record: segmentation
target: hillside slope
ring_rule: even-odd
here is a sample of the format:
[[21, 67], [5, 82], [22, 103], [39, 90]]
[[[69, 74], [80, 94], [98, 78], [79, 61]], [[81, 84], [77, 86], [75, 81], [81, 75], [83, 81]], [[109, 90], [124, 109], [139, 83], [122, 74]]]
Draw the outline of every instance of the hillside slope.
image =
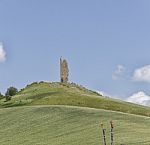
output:
[[49, 106], [43, 105], [45, 106], [26, 106], [20, 107], [6, 108], [0, 109], [0, 145], [98, 145], [102, 144], [102, 132], [100, 126], [100, 122], [103, 122], [107, 132], [107, 143], [109, 143], [109, 121], [113, 119], [114, 125], [114, 135], [115, 145], [119, 145], [123, 143], [127, 145], [149, 145], [150, 143], [149, 132], [150, 134], [150, 118], [134, 115], [125, 114], [116, 112], [107, 111], [99, 109], [94, 109], [79, 107], [53, 106]]
[[79, 86], [75, 84], [51, 83], [42, 82], [38, 83], [34, 83], [30, 85], [29, 85], [20, 91], [17, 95], [13, 97], [11, 101], [7, 102], [3, 101], [5, 100], [0, 100], [0, 107], [9, 107], [13, 106], [30, 105], [62, 105], [77, 106], [95, 108], [110, 110], [118, 111], [127, 113], [136, 114], [147, 116], [150, 116], [150, 108], [121, 101], [113, 99], [108, 98], [101, 96], [95, 92], [86, 89], [86, 88]]

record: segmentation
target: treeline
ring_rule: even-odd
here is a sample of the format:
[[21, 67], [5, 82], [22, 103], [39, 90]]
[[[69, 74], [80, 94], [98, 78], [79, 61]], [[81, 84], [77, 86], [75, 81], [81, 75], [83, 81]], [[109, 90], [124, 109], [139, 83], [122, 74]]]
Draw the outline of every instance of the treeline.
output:
[[5, 97], [6, 101], [7, 101], [11, 100], [12, 96], [16, 95], [18, 91], [18, 89], [14, 87], [9, 87], [6, 92], [4, 96], [1, 92], [0, 95], [0, 99], [4, 99]]

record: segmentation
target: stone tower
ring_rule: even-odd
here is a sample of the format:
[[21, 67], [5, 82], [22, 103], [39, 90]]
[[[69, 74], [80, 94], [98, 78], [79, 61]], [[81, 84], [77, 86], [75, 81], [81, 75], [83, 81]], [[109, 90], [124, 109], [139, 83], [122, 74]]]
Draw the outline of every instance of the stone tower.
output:
[[62, 59], [62, 56], [60, 59], [60, 81], [63, 83], [67, 83], [68, 81], [69, 72], [67, 60], [66, 59]]

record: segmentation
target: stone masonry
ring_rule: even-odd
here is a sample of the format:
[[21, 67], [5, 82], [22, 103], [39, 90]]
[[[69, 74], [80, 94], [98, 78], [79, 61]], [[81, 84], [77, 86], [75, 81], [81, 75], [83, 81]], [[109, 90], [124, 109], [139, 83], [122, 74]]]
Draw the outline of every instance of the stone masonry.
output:
[[68, 67], [68, 63], [66, 59], [60, 58], [60, 81], [63, 83], [67, 83], [68, 81], [69, 71]]

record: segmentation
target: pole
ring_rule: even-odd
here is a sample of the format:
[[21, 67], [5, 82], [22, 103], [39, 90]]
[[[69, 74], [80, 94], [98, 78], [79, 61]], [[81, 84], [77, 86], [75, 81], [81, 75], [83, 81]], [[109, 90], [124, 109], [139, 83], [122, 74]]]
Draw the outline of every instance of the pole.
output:
[[113, 123], [114, 122], [110, 121], [110, 145], [113, 145], [114, 138], [113, 137], [113, 130], [114, 128]]
[[102, 130], [103, 140], [103, 145], [106, 145], [106, 129], [103, 128], [103, 124], [101, 123]]

